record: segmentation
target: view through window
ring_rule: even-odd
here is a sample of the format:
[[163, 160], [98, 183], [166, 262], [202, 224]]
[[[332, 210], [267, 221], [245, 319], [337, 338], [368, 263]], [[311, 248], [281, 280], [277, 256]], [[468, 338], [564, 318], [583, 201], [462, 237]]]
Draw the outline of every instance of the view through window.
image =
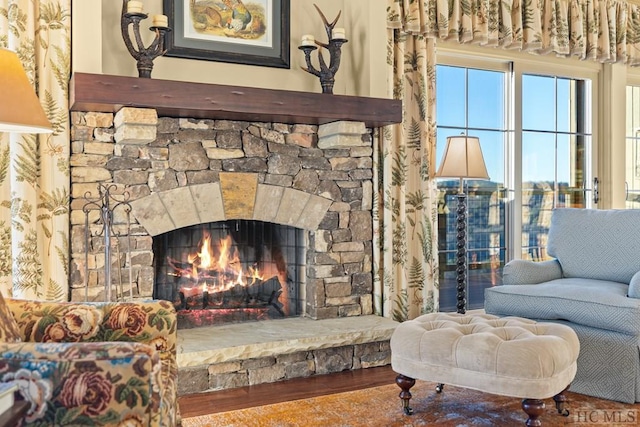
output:
[[[548, 259], [545, 250], [551, 211], [555, 207], [587, 207], [590, 175], [591, 126], [589, 109], [591, 88], [589, 80], [515, 71], [513, 63], [497, 65], [494, 69], [443, 64], [437, 65], [437, 162], [441, 161], [447, 136], [463, 134], [479, 137], [490, 180], [465, 180], [464, 190], [467, 195], [467, 309], [481, 308], [484, 304], [484, 289], [501, 283], [502, 266], [511, 258], [538, 260]], [[456, 208], [459, 183], [458, 179], [440, 179], [439, 184], [438, 215], [440, 279], [440, 311], [455, 311], [456, 285]]]

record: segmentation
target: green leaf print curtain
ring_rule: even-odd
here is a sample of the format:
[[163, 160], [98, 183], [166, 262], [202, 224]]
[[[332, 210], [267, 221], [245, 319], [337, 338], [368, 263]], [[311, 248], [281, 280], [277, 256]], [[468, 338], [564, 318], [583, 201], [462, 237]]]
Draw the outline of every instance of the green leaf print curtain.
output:
[[53, 128], [53, 134], [38, 135], [10, 133], [0, 133], [0, 291], [3, 295], [29, 299], [64, 300], [68, 299], [69, 215], [69, 165], [68, 84], [70, 72], [70, 0], [0, 0], [0, 46], [14, 51], [19, 56]]
[[[517, 49], [538, 54], [551, 54], [601, 62], [619, 62], [631, 65], [640, 65], [640, 6], [623, 1], [607, 0], [464, 0], [442, 1], [438, 0], [416, 1], [407, 0], [401, 3], [412, 5], [412, 11], [418, 8], [425, 35], [434, 38], [508, 49]], [[400, 4], [393, 0], [389, 0], [391, 4]]]
[[384, 128], [376, 145], [376, 169], [374, 173], [377, 202], [374, 212], [374, 308], [376, 313], [401, 321], [438, 309], [437, 218], [436, 212], [435, 157], [436, 132], [435, 101], [436, 40], [448, 40], [484, 46], [525, 51], [536, 54], [549, 54], [607, 63], [619, 62], [632, 66], [640, 65], [640, 6], [622, 1], [604, 0], [387, 0], [387, 60], [390, 97], [403, 100], [403, 124]]
[[421, 29], [421, 15], [416, 2], [406, 6], [391, 0], [388, 10], [388, 32], [387, 63], [389, 70], [389, 90], [394, 99], [403, 99], [403, 124], [387, 127], [382, 130], [375, 152], [374, 180], [376, 184], [376, 205], [374, 212], [374, 309], [377, 314], [399, 321], [414, 318], [421, 314], [436, 311], [438, 306], [436, 182], [432, 179], [435, 172], [435, 50], [434, 41], [425, 37]]

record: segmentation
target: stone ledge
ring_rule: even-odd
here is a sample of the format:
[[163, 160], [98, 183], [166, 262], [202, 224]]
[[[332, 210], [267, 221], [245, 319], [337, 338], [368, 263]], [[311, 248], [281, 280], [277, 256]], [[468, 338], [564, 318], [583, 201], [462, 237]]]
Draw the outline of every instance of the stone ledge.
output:
[[183, 368], [288, 354], [302, 351], [306, 351], [389, 340], [398, 322], [379, 316], [363, 316], [315, 320], [307, 318], [295, 318], [234, 324], [179, 330], [177, 341], [177, 363], [179, 368]]

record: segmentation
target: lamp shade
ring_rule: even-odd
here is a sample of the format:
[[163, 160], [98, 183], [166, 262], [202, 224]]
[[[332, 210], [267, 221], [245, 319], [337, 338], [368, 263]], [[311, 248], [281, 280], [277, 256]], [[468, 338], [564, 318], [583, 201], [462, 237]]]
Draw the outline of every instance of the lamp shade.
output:
[[489, 179], [480, 145], [479, 138], [471, 136], [460, 135], [448, 137], [444, 154], [439, 168], [436, 173], [436, 177], [460, 178], [483, 179]]
[[0, 132], [37, 133], [48, 133], [52, 132], [51, 124], [48, 120], [42, 107], [16, 53], [5, 49], [0, 49]]

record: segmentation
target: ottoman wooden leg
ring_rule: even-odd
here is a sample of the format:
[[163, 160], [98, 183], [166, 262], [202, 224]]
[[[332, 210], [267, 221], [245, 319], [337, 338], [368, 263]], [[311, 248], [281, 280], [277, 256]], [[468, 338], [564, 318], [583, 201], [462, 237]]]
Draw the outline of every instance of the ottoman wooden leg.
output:
[[545, 405], [543, 400], [537, 399], [524, 399], [522, 403], [522, 407], [524, 411], [529, 417], [526, 422], [526, 426], [531, 427], [538, 427], [542, 426], [542, 421], [538, 418], [544, 413]]
[[563, 416], [568, 417], [570, 413], [569, 410], [564, 407], [565, 404], [567, 400], [565, 393], [569, 388], [569, 384], [565, 389], [558, 394], [553, 397], [553, 398], [555, 402], [558, 413], [562, 415]]
[[412, 415], [413, 411], [409, 404], [412, 395], [409, 390], [415, 385], [416, 380], [412, 378], [400, 374], [396, 377], [396, 383], [401, 389], [399, 396], [402, 401], [403, 412], [407, 415]]

